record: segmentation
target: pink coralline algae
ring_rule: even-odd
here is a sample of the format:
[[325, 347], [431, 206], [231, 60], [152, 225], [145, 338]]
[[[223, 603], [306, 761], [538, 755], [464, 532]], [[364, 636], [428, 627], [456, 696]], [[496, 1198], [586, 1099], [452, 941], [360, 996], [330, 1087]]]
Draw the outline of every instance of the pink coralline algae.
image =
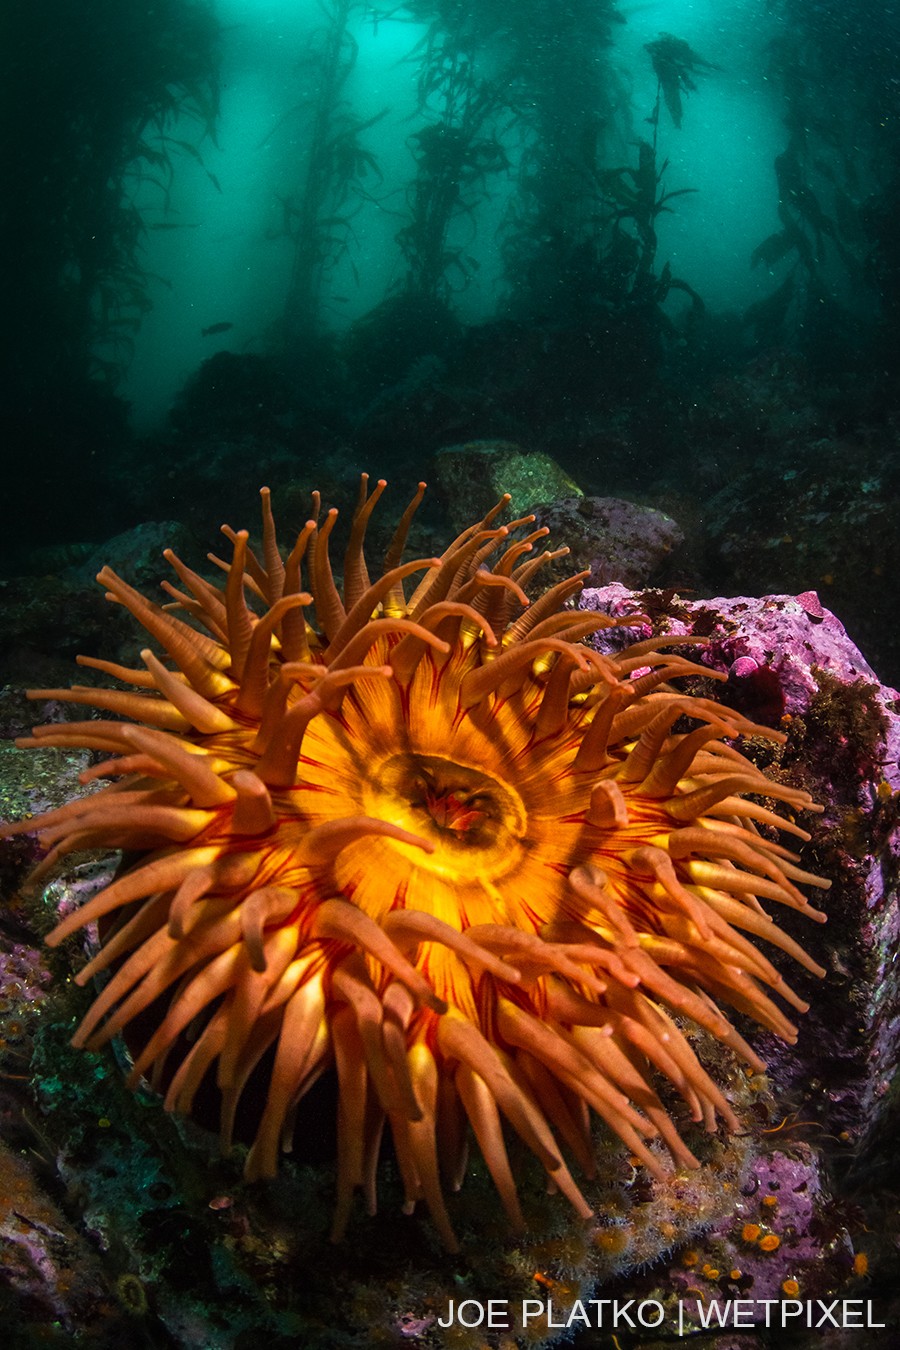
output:
[[694, 1252], [696, 1260], [686, 1267], [679, 1253], [671, 1263], [666, 1276], [690, 1312], [698, 1300], [705, 1304], [724, 1297], [752, 1299], [757, 1307], [760, 1300], [781, 1300], [786, 1296], [785, 1281], [795, 1282], [802, 1297], [819, 1297], [838, 1286], [852, 1267], [853, 1245], [850, 1235], [830, 1214], [830, 1199], [823, 1187], [818, 1156], [810, 1147], [791, 1143], [789, 1150], [775, 1148], [757, 1157], [746, 1176], [732, 1214], [697, 1237]]
[[[741, 597], [692, 601], [677, 597], [670, 598], [654, 627], [643, 625], [644, 630], [689, 635], [700, 634], [709, 638], [709, 646], [700, 660], [718, 670], [725, 670], [735, 682], [751, 679], [762, 669], [776, 677], [785, 713], [792, 714], [805, 710], [820, 687], [814, 671], [827, 671], [846, 685], [861, 680], [877, 683], [877, 676], [852, 642], [839, 618], [823, 607], [816, 592], [809, 591], [797, 596], [771, 595], [759, 598]], [[616, 583], [582, 593], [581, 608], [601, 610], [617, 617], [647, 611], [646, 597]], [[887, 698], [897, 698], [896, 690], [888, 690]]]
[[581, 607], [618, 616], [637, 615], [636, 627], [604, 631], [602, 639], [623, 644], [644, 636], [668, 634], [707, 638], [698, 660], [729, 677], [720, 696], [752, 718], [788, 733], [773, 767], [788, 773], [826, 807], [804, 852], [805, 864], [835, 882], [823, 906], [830, 917], [826, 928], [811, 938], [811, 952], [829, 972], [823, 983], [807, 992], [812, 1009], [801, 1021], [799, 1044], [789, 1050], [767, 1040], [763, 1048], [777, 1095], [800, 1094], [804, 1115], [820, 1120], [829, 1133], [860, 1150], [884, 1127], [889, 1104], [888, 1084], [900, 1058], [900, 909], [897, 904], [900, 857], [900, 695], [882, 685], [835, 615], [823, 607], [816, 593], [686, 600], [669, 591], [632, 592], [618, 583], [583, 592]]

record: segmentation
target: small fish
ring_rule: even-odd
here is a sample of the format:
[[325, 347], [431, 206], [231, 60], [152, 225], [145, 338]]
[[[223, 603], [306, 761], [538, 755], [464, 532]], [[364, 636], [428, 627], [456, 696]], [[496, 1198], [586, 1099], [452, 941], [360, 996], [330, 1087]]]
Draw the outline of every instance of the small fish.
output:
[[233, 322], [218, 322], [201, 329], [201, 336], [205, 337], [220, 334], [228, 331], [234, 327]]

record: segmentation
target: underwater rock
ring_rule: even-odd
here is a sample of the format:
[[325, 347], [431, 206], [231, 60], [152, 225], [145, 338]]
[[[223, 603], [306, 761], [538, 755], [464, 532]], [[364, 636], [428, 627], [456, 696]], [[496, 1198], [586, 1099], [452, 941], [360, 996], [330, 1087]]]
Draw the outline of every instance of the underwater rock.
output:
[[[101, 644], [109, 630], [109, 609], [95, 588], [54, 575], [13, 577], [0, 581], [0, 682], [14, 684], [40, 679], [55, 680], [71, 669], [71, 662], [78, 651]], [[7, 721], [6, 709], [17, 699], [9, 692], [0, 701], [0, 720]]]
[[[0, 864], [0, 884], [4, 898], [0, 946], [0, 1340], [14, 1350], [39, 1346], [126, 1343], [129, 1330], [116, 1279], [78, 1222], [79, 1208], [75, 1193], [60, 1187], [56, 1144], [47, 1132], [35, 1096], [35, 1045], [53, 1017], [50, 968], [46, 950], [30, 930], [30, 911], [16, 894], [15, 882], [34, 861], [19, 850], [4, 850]], [[48, 904], [69, 903], [96, 884], [96, 866], [81, 865], [66, 883], [48, 887]], [[10, 787], [10, 764], [13, 748], [0, 758], [0, 781], [4, 798], [21, 793], [21, 801], [42, 804], [42, 790], [37, 782]], [[59, 772], [60, 784], [69, 777], [67, 770]]]
[[[803, 865], [834, 879], [823, 906], [830, 919], [825, 929], [803, 935], [804, 943], [829, 973], [819, 987], [807, 986], [811, 1009], [801, 1020], [798, 1044], [789, 1048], [766, 1036], [763, 1048], [776, 1096], [795, 1105], [843, 1145], [862, 1151], [889, 1125], [896, 1108], [888, 1089], [900, 1055], [900, 976], [895, 959], [900, 932], [898, 881], [900, 874], [900, 732], [896, 690], [881, 684], [834, 614], [822, 606], [816, 593], [687, 601], [670, 591], [634, 592], [615, 584], [582, 593], [581, 607], [618, 616], [641, 612], [651, 621], [638, 625], [641, 633], [698, 635], [709, 639], [700, 662], [729, 675], [721, 697], [753, 720], [784, 730], [788, 741], [774, 753], [769, 774], [785, 768], [826, 808], [813, 827], [813, 841], [803, 849]], [[617, 641], [633, 640], [633, 628]]]
[[[47, 574], [18, 576], [0, 580], [0, 684], [24, 682], [54, 684], [71, 673], [71, 661], [80, 652], [104, 649], [108, 654], [117, 641], [131, 636], [93, 582], [105, 559], [115, 558], [115, 567], [135, 586], [156, 590], [164, 565], [162, 554], [166, 547], [185, 549], [193, 547], [189, 530], [175, 521], [147, 522], [117, 535], [103, 543], [59, 554], [61, 564]], [[33, 710], [23, 717], [21, 705], [15, 712], [12, 705], [23, 703], [12, 692], [0, 691], [0, 728], [13, 722], [18, 723], [13, 734], [20, 734], [33, 723]], [[22, 554], [23, 570], [31, 571], [28, 554]], [[35, 556], [35, 566], [44, 561], [42, 549]]]
[[678, 523], [663, 511], [614, 497], [567, 496], [535, 509], [536, 523], [550, 528], [551, 538], [565, 540], [571, 551], [564, 561], [564, 574], [590, 569], [589, 586], [602, 586], [614, 580], [632, 588], [660, 580], [660, 573], [683, 541], [684, 535]]
[[85, 1239], [36, 1182], [33, 1167], [0, 1141], [0, 1256], [4, 1283], [19, 1307], [16, 1317], [8, 1322], [0, 1299], [0, 1332], [9, 1346], [46, 1344], [70, 1343], [72, 1335], [97, 1334], [108, 1323], [115, 1307], [115, 1295], [98, 1259]]
[[529, 512], [536, 504], [550, 502], [562, 497], [581, 497], [582, 491], [554, 459], [541, 452], [528, 452], [513, 442], [502, 440], [475, 440], [445, 447], [435, 456], [435, 475], [438, 488], [445, 500], [453, 528], [460, 531], [478, 514], [486, 514], [504, 493], [510, 493], [517, 514]]
[[181, 552], [192, 547], [192, 535], [184, 525], [176, 521], [147, 521], [120, 533], [96, 546], [85, 559], [67, 570], [65, 577], [89, 587], [93, 583], [99, 570], [106, 565], [110, 565], [134, 586], [158, 588], [164, 550], [169, 549]]

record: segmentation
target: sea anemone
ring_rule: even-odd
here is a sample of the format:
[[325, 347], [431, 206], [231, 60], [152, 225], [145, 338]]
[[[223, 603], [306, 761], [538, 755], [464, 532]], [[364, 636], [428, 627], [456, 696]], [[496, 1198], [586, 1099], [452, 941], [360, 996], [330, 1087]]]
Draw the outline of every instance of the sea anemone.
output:
[[262, 557], [249, 549], [247, 532], [223, 528], [234, 550], [220, 588], [166, 552], [181, 585], [162, 583], [174, 604], [153, 604], [106, 567], [97, 579], [166, 652], [142, 651], [143, 670], [82, 656], [79, 661], [128, 687], [31, 690], [30, 697], [86, 704], [106, 717], [37, 728], [24, 746], [89, 748], [105, 756], [81, 777], [115, 783], [3, 832], [36, 831], [49, 852], [34, 880], [77, 850], [121, 849], [133, 857], [112, 883], [48, 934], [52, 946], [99, 919], [101, 948], [76, 977], [80, 985], [108, 973], [73, 1042], [93, 1051], [129, 1028], [133, 1085], [148, 1073], [171, 1111], [190, 1112], [207, 1075], [220, 1092], [222, 1140], [230, 1142], [238, 1100], [262, 1061], [268, 1090], [245, 1166], [248, 1179], [274, 1177], [280, 1145], [290, 1143], [297, 1104], [327, 1069], [338, 1076], [336, 1238], [344, 1231], [358, 1187], [374, 1213], [377, 1162], [385, 1119], [389, 1121], [408, 1212], [423, 1197], [445, 1245], [457, 1247], [443, 1192], [462, 1183], [470, 1127], [513, 1226], [524, 1224], [500, 1117], [526, 1143], [580, 1216], [592, 1213], [565, 1160], [594, 1176], [591, 1115], [599, 1116], [656, 1178], [666, 1174], [659, 1140], [677, 1168], [698, 1166], [652, 1083], [667, 1079], [697, 1123], [736, 1129], [735, 1113], [692, 1049], [694, 1023], [758, 1070], [763, 1064], [719, 1008], [725, 1003], [790, 1043], [797, 1033], [768, 990], [800, 1011], [806, 1006], [745, 934], [765, 939], [818, 975], [824, 973], [761, 907], [764, 898], [821, 919], [796, 886], [828, 884], [798, 869], [798, 857], [774, 839], [778, 829], [808, 839], [791, 813], [816, 808], [806, 793], [766, 777], [733, 743], [739, 737], [783, 738], [708, 698], [681, 693], [670, 683], [681, 676], [717, 676], [652, 638], [603, 656], [582, 641], [615, 621], [569, 608], [586, 574], [561, 581], [530, 602], [524, 589], [555, 552], [534, 554], [533, 517], [497, 526], [506, 498], [437, 557], [400, 562], [424, 483], [401, 518], [378, 579], [370, 580], [363, 549], [368, 520], [386, 485], [363, 478], [338, 590], [328, 550], [337, 512], [315, 510], [284, 559], [277, 542], [268, 489], [263, 489]]

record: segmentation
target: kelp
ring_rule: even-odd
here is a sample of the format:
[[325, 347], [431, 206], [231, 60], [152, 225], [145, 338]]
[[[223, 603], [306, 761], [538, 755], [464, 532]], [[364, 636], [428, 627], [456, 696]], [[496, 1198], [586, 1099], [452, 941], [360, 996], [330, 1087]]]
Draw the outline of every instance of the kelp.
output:
[[661, 191], [662, 181], [669, 163], [668, 158], [657, 168], [655, 147], [645, 140], [638, 140], [638, 166], [622, 166], [600, 172], [598, 178], [601, 196], [614, 207], [612, 217], [617, 223], [627, 219], [633, 220], [644, 250], [641, 270], [648, 270], [652, 265], [657, 246], [655, 223], [659, 214], [672, 210], [667, 204], [676, 198], [696, 192], [695, 188], [681, 188], [666, 192]]
[[454, 291], [465, 287], [478, 265], [469, 246], [452, 240], [452, 234], [464, 220], [468, 223], [470, 241], [477, 233], [477, 210], [486, 198], [488, 178], [508, 170], [509, 163], [496, 120], [504, 112], [505, 90], [503, 81], [490, 81], [482, 72], [479, 61], [481, 40], [466, 11], [444, 6], [448, 11], [432, 23], [409, 56], [418, 63], [418, 112], [427, 119], [424, 126], [407, 139], [417, 170], [406, 191], [406, 220], [395, 236], [408, 270], [400, 287], [425, 303], [446, 302]]
[[[692, 75], [702, 71], [719, 69], [714, 64], [706, 60], [693, 50], [687, 41], [663, 32], [654, 42], [644, 44], [645, 50], [649, 53], [660, 91], [674, 126], [680, 129], [683, 119], [683, 103], [682, 94], [695, 91], [697, 87]], [[656, 116], [658, 122], [658, 98]]]
[[311, 91], [285, 112], [265, 138], [266, 142], [288, 121], [300, 122], [300, 146], [294, 183], [276, 198], [280, 208], [280, 226], [270, 231], [269, 237], [287, 237], [293, 245], [293, 258], [282, 323], [282, 343], [295, 349], [299, 343], [311, 350], [323, 336], [323, 313], [328, 285], [340, 265], [346, 262], [355, 280], [359, 280], [351, 254], [353, 220], [371, 194], [365, 180], [376, 186], [382, 177], [377, 156], [364, 140], [364, 134], [387, 116], [387, 107], [368, 117], [359, 116], [345, 96], [345, 89], [356, 63], [359, 45], [348, 27], [354, 11], [362, 7], [354, 0], [322, 0], [323, 23], [313, 32], [296, 70], [303, 87]]
[[[0, 250], [8, 275], [8, 308], [16, 315], [15, 340], [4, 370], [13, 389], [32, 390], [28, 402], [43, 402], [33, 386], [73, 386], [101, 375], [114, 383], [123, 374], [134, 333], [152, 304], [153, 280], [143, 267], [140, 252], [152, 208], [134, 205], [137, 189], [157, 191], [157, 210], [167, 212], [177, 158], [186, 154], [200, 158], [199, 143], [215, 139], [219, 102], [217, 67], [220, 27], [211, 6], [198, 0], [159, 0], [152, 6], [101, 0], [76, 5], [67, 0], [11, 0], [3, 7], [0, 77], [11, 106], [27, 112], [27, 128], [6, 138], [7, 199]], [[196, 137], [171, 138], [173, 127], [193, 122]]]

